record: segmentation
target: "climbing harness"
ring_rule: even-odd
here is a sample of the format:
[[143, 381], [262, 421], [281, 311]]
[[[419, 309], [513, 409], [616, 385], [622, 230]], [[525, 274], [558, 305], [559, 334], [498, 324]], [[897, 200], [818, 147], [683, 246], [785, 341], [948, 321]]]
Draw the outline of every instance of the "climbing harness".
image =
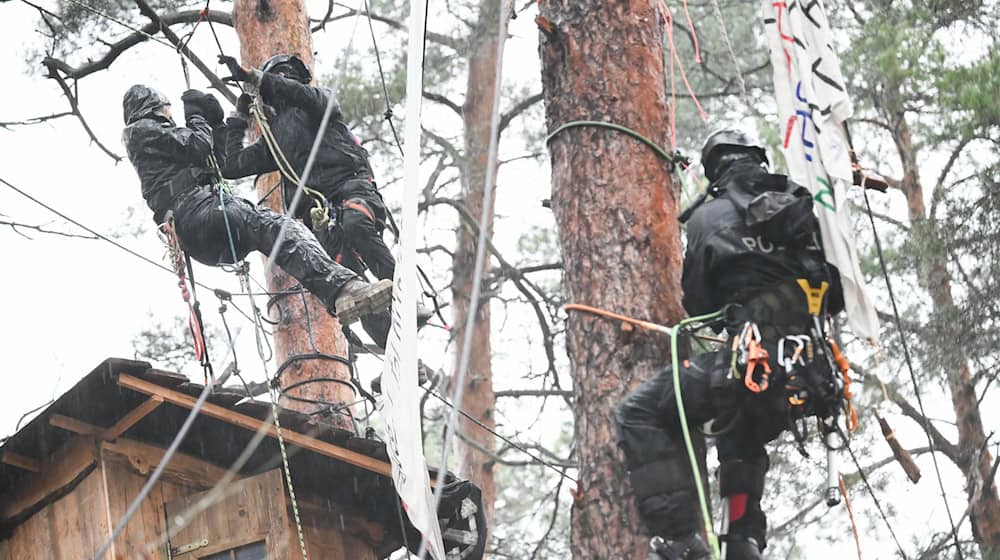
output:
[[[830, 508], [840, 502], [838, 483], [840, 475], [837, 463], [837, 452], [847, 446], [847, 435], [857, 429], [857, 414], [852, 402], [848, 361], [834, 342], [822, 335], [823, 331], [819, 318], [828, 286], [825, 282], [816, 288], [804, 279], [797, 283], [806, 296], [813, 324], [809, 334], [784, 335], [777, 339], [775, 361], [784, 371], [789, 428], [803, 453], [806, 434], [804, 419], [812, 414], [817, 416], [821, 440], [827, 452], [827, 489], [824, 499]], [[669, 334], [674, 393], [680, 425], [691, 466], [705, 528], [712, 526], [698, 461], [691, 438], [681, 389], [679, 352], [677, 340], [681, 332], [690, 333], [709, 326], [718, 326], [733, 319], [728, 306], [714, 313], [685, 319], [673, 327], [669, 327], [581, 304], [569, 304], [564, 307], [567, 311], [581, 311], [620, 321], [656, 332]], [[746, 322], [728, 342], [727, 347], [731, 354], [730, 375], [753, 395], [769, 390], [772, 371], [759, 326], [750, 320]], [[721, 550], [718, 536], [709, 529], [708, 539], [714, 558], [718, 558]], [[721, 435], [741, 419], [737, 413], [729, 426], [707, 435]], [[837, 426], [837, 418], [842, 411], [845, 416], [844, 430]], [[728, 531], [728, 521], [724, 514], [720, 535]], [[817, 379], [817, 370], [822, 370], [824, 379]], [[834, 387], [833, 391], [825, 390], [823, 386]], [[825, 401], [837, 400], [835, 405]]]

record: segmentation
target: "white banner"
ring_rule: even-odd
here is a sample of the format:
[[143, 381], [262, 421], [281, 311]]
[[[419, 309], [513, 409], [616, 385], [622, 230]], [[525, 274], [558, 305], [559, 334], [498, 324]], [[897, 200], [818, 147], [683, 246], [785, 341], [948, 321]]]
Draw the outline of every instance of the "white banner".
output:
[[827, 260], [839, 269], [843, 285], [847, 317], [852, 328], [860, 337], [875, 341], [879, 333], [878, 318], [859, 266], [859, 258], [854, 244], [849, 210], [846, 202], [847, 190], [853, 183], [848, 141], [843, 124], [854, 112], [840, 68], [839, 60], [832, 46], [833, 40], [822, 4], [817, 0], [807, 2], [762, 0], [762, 10], [773, 71], [780, 129], [789, 175], [792, 180], [808, 187], [813, 194]]
[[424, 0], [411, 0], [410, 7], [405, 126], [404, 187], [392, 306], [392, 325], [388, 338], [381, 382], [383, 391], [382, 412], [386, 422], [386, 441], [392, 468], [393, 481], [409, 520], [428, 542], [427, 549], [434, 560], [445, 560], [445, 552], [433, 500], [427, 466], [422, 444], [417, 375], [417, 342], [416, 307], [419, 288], [416, 273], [417, 206], [418, 202], [421, 128], [420, 124], [423, 72], [423, 33], [426, 14]]

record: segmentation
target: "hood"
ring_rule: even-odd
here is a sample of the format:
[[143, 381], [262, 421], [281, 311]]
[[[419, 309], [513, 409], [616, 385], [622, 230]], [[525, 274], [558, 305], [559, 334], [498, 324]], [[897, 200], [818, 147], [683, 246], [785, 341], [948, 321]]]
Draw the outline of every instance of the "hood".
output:
[[165, 95], [154, 89], [144, 85], [138, 84], [129, 88], [124, 95], [123, 100], [123, 116], [125, 124], [128, 125], [144, 117], [154, 114], [156, 110], [164, 106], [169, 106], [170, 102]]

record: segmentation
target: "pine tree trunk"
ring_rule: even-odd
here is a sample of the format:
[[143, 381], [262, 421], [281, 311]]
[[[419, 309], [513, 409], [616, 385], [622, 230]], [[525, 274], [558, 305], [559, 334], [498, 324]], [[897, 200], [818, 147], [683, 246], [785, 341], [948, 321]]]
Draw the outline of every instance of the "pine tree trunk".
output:
[[[491, 111], [495, 96], [495, 71], [497, 59], [497, 40], [496, 29], [500, 3], [495, 0], [484, 0], [480, 5], [477, 29], [468, 35], [471, 39], [468, 74], [463, 115], [465, 159], [462, 163], [462, 201], [469, 213], [478, 220], [482, 212], [489, 154]], [[457, 245], [453, 258], [453, 325], [454, 340], [461, 341], [469, 313], [476, 313], [469, 366], [463, 396], [462, 407], [469, 414], [491, 429], [495, 427], [494, 411], [496, 404], [492, 381], [491, 352], [491, 320], [489, 299], [482, 299], [478, 310], [469, 310], [478, 233], [462, 222], [457, 231]], [[459, 416], [459, 437], [455, 441], [458, 473], [478, 485], [482, 491], [488, 527], [492, 527], [496, 491], [494, 455], [496, 451], [495, 437], [464, 416]], [[493, 217], [491, 213], [486, 224], [481, 224], [492, 237]], [[489, 258], [483, 265], [484, 280], [489, 270]], [[457, 350], [455, 358], [455, 368], [457, 372], [460, 354]]]
[[[241, 63], [245, 66], [258, 67], [272, 55], [284, 53], [297, 54], [311, 67], [313, 59], [311, 37], [306, 9], [303, 0], [235, 0], [233, 10], [234, 25], [241, 44]], [[281, 365], [289, 358], [297, 355], [318, 353], [347, 356], [347, 344], [338, 323], [313, 295], [306, 293], [304, 297], [297, 294], [281, 297], [272, 309], [280, 311], [279, 323], [274, 329], [276, 362]], [[281, 374], [281, 386], [287, 386], [295, 382], [321, 377], [333, 377], [349, 381], [350, 375], [347, 366], [331, 361], [311, 359], [292, 364]], [[308, 384], [290, 391], [286, 395], [333, 403], [352, 402], [354, 393], [341, 383], [323, 382]], [[265, 278], [270, 292], [282, 292], [296, 285], [296, 281], [275, 265]], [[270, 173], [257, 182], [258, 196], [265, 196], [278, 183], [279, 173]], [[281, 405], [306, 412], [316, 411], [318, 405], [302, 403], [285, 398]], [[280, 190], [275, 190], [267, 200], [269, 206], [276, 211], [282, 212]], [[352, 429], [346, 417], [336, 415], [329, 420]]]
[[[949, 358], [945, 362], [953, 365], [946, 373], [955, 415], [958, 434], [958, 465], [966, 479], [966, 489], [973, 533], [985, 560], [1000, 560], [1000, 499], [995, 482], [992, 478], [993, 458], [988, 448], [977, 395], [967, 356], [961, 344], [948, 344], [947, 341], [962, 340], [959, 325], [944, 318], [953, 314], [955, 308], [951, 283], [947, 268], [947, 254], [930, 254], [920, 277], [931, 298], [934, 321], [952, 332], [943, 332], [938, 351]], [[907, 198], [910, 222], [927, 220], [923, 187], [919, 180], [918, 149], [913, 143], [907, 120], [900, 112], [895, 138], [904, 168], [904, 176], [901, 187]], [[935, 247], [946, 247], [943, 239], [931, 245]], [[936, 228], [938, 235], [946, 235], [941, 229]]]
[[[552, 200], [563, 256], [568, 300], [666, 324], [674, 323], [684, 315], [680, 302], [681, 246], [677, 215], [678, 197], [666, 165], [645, 145], [617, 131], [587, 127], [566, 130], [550, 141], [553, 192]], [[606, 121], [631, 128], [669, 150], [669, 116], [664, 74], [663, 21], [655, 0], [547, 0], [540, 5], [542, 75], [549, 131], [574, 120]], [[632, 559], [644, 557], [648, 538], [637, 514], [622, 456], [616, 445], [611, 416], [612, 408], [628, 391], [667, 362], [669, 350], [666, 337], [628, 328], [615, 322], [573, 312], [569, 315], [567, 341], [574, 387], [575, 439], [579, 464], [579, 482], [573, 507], [571, 548], [575, 559]]]

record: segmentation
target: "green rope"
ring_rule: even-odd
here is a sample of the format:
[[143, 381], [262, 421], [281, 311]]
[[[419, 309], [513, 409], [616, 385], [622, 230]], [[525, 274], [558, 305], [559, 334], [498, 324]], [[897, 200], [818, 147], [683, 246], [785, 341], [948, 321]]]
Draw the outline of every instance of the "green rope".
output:
[[[268, 119], [260, 108], [254, 103], [250, 108], [260, 127], [261, 135], [264, 139], [281, 174], [295, 184], [303, 183], [281, 149], [269, 125]], [[303, 184], [302, 185], [303, 191], [314, 200], [314, 207], [309, 211], [314, 231], [325, 229], [329, 223], [329, 213], [326, 207], [324, 194]]]
[[672, 154], [669, 153], [650, 139], [636, 131], [618, 124], [600, 121], [581, 120], [568, 122], [560, 126], [546, 137], [545, 141], [547, 145], [556, 135], [571, 128], [584, 127], [594, 127], [610, 129], [623, 133], [641, 142], [650, 148], [660, 158], [670, 163], [671, 169], [679, 163], [690, 164], [690, 160], [677, 151]]
[[674, 393], [684, 440], [691, 466], [703, 519], [705, 529], [714, 560], [718, 560], [721, 556], [718, 539], [714, 531], [698, 462], [686, 416], [680, 384], [680, 374], [677, 343], [679, 331], [683, 328], [695, 323], [715, 320], [723, 315], [721, 310], [714, 313], [687, 318], [671, 328], [670, 333], [670, 345], [673, 376]]

